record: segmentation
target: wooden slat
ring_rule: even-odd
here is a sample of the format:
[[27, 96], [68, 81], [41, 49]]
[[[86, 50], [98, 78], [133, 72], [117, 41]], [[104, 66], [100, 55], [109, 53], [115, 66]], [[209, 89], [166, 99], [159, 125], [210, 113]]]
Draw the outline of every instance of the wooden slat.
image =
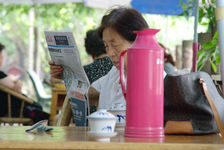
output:
[[32, 119], [28, 118], [14, 118], [0, 117], [0, 122], [5, 123], [23, 123], [24, 124], [25, 123], [32, 124]]
[[[8, 102], [8, 117], [1, 117], [0, 120], [1, 123], [10, 123], [8, 124], [17, 123], [27, 124], [31, 125], [33, 123], [32, 119], [28, 118], [23, 118], [24, 103], [26, 102], [32, 104], [33, 102], [33, 101], [23, 95], [16, 92], [11, 89], [7, 88], [6, 86], [0, 85], [0, 91], [5, 92], [7, 94]], [[13, 96], [19, 99], [20, 101], [21, 99], [21, 104], [19, 117], [15, 118], [12, 117], [12, 109], [11, 105], [12, 97]]]
[[52, 91], [56, 92], [60, 95], [65, 95], [66, 94], [66, 90], [64, 89], [52, 88]]
[[22, 100], [28, 103], [32, 104], [33, 102], [33, 101], [25, 96], [14, 91], [5, 86], [1, 85], [0, 86], [0, 90], [9, 94]]
[[22, 118], [23, 116], [24, 104], [26, 102], [22, 101], [20, 109], [20, 116], [18, 117]]
[[12, 116], [11, 109], [11, 97], [9, 93], [8, 95], [8, 117], [12, 118], [10, 117]]
[[67, 90], [63, 89], [52, 88], [52, 95], [51, 104], [50, 119], [50, 125], [53, 125], [54, 119], [56, 115], [59, 108], [57, 106], [59, 95], [66, 95], [66, 91]]
[[58, 123], [57, 121], [57, 126], [68, 126], [70, 122], [72, 115], [71, 107], [69, 98], [67, 97], [69, 96], [66, 96], [63, 104], [61, 112], [59, 116]]

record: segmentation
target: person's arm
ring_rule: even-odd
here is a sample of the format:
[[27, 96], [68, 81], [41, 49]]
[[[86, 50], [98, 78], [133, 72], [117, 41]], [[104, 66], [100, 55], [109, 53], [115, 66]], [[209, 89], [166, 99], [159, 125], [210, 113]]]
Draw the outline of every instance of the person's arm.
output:
[[63, 71], [63, 70], [62, 66], [58, 65], [56, 65], [53, 61], [49, 61], [50, 69], [51, 78], [52, 77], [59, 79], [62, 79], [61, 75]]
[[1, 84], [19, 93], [21, 93], [22, 87], [22, 82], [20, 80], [16, 80], [10, 76], [7, 76], [7, 77], [0, 79], [0, 84]]

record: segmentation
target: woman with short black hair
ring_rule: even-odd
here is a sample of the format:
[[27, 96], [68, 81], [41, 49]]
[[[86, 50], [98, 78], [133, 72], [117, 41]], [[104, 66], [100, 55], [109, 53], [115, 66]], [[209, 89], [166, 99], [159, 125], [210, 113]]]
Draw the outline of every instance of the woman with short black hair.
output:
[[85, 39], [85, 44], [86, 52], [92, 57], [93, 61], [93, 62], [89, 64], [84, 66], [84, 69], [88, 78], [90, 82], [91, 83], [92, 83], [103, 76], [107, 74], [111, 69], [113, 65], [109, 57], [107, 56], [105, 47], [103, 42], [99, 37], [97, 31], [97, 29], [93, 29], [95, 30], [91, 30], [87, 31]]
[[85, 40], [85, 48], [88, 55], [92, 56], [93, 60], [96, 57], [98, 57], [103, 54], [106, 54], [106, 50], [103, 42], [99, 37], [98, 34], [97, 29], [91, 29], [93, 30], [89, 30], [86, 32], [86, 36], [84, 42]]

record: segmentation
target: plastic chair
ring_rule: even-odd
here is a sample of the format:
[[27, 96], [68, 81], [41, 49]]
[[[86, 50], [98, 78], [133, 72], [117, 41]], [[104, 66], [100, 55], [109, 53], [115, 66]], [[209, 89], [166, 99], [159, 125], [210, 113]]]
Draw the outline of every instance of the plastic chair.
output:
[[43, 107], [44, 111], [45, 111], [49, 113], [50, 111], [50, 100], [51, 102], [52, 95], [47, 94], [45, 91], [42, 83], [41, 80], [37, 74], [37, 73], [32, 70], [27, 70], [27, 72], [33, 84], [36, 94], [37, 98], [38, 98], [38, 102], [41, 104], [43, 104]]
[[[26, 125], [30, 125], [34, 123], [33, 122], [31, 118], [27, 118], [23, 117], [23, 114], [25, 102], [31, 104], [34, 102], [30, 99], [21, 94], [18, 93], [10, 89], [9, 88], [2, 85], [0, 85], [0, 91], [1, 91], [7, 94], [8, 108], [8, 116], [6, 117], [7, 116], [3, 117], [0, 117], [0, 123], [4, 123], [3, 124], [7, 123], [12, 124], [17, 123]], [[12, 96], [16, 97], [17, 98], [16, 100], [20, 100], [21, 102], [20, 110], [19, 115], [18, 117], [12, 117], [12, 113], [13, 111], [11, 106]], [[16, 99], [12, 99], [14, 100]]]

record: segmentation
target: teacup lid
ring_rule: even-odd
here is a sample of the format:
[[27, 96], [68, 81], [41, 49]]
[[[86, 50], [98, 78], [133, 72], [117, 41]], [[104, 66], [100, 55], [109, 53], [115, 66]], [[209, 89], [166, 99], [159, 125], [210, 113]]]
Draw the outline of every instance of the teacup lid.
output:
[[88, 116], [88, 119], [116, 119], [116, 117], [111, 113], [107, 112], [107, 110], [105, 109], [99, 109], [99, 110], [93, 113]]
[[111, 106], [109, 110], [112, 111], [122, 111], [126, 110], [126, 105], [122, 103], [115, 103], [112, 107]]

